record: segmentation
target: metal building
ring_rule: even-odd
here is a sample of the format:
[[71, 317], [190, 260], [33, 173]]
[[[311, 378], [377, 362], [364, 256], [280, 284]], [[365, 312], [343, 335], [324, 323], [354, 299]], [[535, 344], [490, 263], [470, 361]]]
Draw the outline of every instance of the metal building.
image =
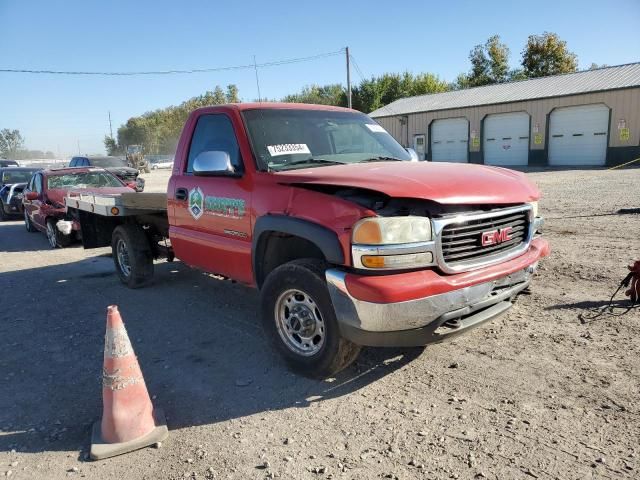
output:
[[369, 114], [405, 147], [413, 147], [422, 159], [435, 161], [465, 162], [515, 166], [617, 165], [640, 157], [640, 62], [574, 73], [400, 99]]

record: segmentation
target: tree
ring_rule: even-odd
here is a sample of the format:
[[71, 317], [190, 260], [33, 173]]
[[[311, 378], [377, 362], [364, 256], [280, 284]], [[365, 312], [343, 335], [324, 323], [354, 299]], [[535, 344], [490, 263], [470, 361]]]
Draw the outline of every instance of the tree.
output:
[[226, 97], [226, 102], [229, 103], [240, 103], [240, 100], [238, 94], [238, 88], [235, 84], [231, 84], [227, 86]]
[[122, 153], [115, 139], [109, 136], [105, 135], [104, 140], [105, 150], [107, 151], [107, 155], [111, 156], [118, 155]]
[[469, 86], [479, 86], [507, 81], [509, 78], [508, 74], [509, 68], [508, 62], [510, 51], [506, 44], [501, 42], [499, 35], [493, 35], [483, 44], [476, 45], [469, 53], [469, 59], [471, 63], [471, 72], [464, 78], [458, 77], [458, 80], [463, 80], [463, 83]]
[[9, 157], [14, 156], [19, 150], [23, 148], [24, 144], [24, 139], [18, 129], [11, 130], [6, 128], [0, 131], [0, 154], [4, 157]]
[[340, 84], [331, 84], [323, 86], [315, 85], [305, 86], [299, 93], [286, 95], [282, 100], [283, 102], [292, 103], [309, 103], [327, 105], [346, 106], [347, 102], [345, 88]]
[[527, 44], [522, 52], [522, 65], [524, 70], [524, 74], [529, 78], [534, 78], [573, 72], [577, 71], [577, 56], [568, 50], [566, 42], [560, 39], [557, 34], [550, 32], [545, 32], [541, 35], [532, 35], [528, 37]]

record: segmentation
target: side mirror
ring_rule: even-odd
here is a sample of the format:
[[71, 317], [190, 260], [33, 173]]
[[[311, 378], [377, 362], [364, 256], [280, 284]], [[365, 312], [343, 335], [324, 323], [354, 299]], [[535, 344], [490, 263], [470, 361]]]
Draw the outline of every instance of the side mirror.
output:
[[411, 158], [411, 161], [415, 162], [420, 161], [419, 157], [415, 150], [412, 148], [406, 148], [406, 150], [409, 154]]
[[193, 173], [197, 176], [217, 176], [234, 175], [236, 172], [231, 162], [231, 158], [227, 152], [219, 151], [202, 151], [195, 159], [193, 165]]
[[39, 196], [38, 192], [32, 191], [30, 191], [25, 194], [25, 199], [29, 201], [33, 201], [39, 199], [40, 195]]
[[135, 182], [135, 184], [133, 188], [138, 192], [142, 192], [144, 190], [145, 184], [145, 179], [140, 177], [138, 177]]

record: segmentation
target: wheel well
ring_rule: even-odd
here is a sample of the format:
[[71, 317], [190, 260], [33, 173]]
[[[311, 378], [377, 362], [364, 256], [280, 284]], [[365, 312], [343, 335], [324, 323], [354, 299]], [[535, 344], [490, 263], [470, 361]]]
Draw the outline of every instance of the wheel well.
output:
[[262, 234], [258, 241], [255, 254], [257, 259], [262, 259], [256, 262], [255, 267], [255, 277], [258, 288], [261, 288], [267, 275], [273, 270], [279, 266], [290, 261], [303, 258], [314, 258], [327, 261], [319, 247], [312, 242], [298, 236], [271, 231], [267, 231]]

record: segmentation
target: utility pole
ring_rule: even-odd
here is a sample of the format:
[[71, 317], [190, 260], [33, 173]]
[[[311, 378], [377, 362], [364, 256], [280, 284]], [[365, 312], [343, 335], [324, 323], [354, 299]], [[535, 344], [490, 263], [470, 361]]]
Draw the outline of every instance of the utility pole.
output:
[[108, 114], [110, 130], [110, 136], [112, 140], [113, 138], [113, 136], [112, 125], [110, 112], [109, 110]]
[[347, 81], [347, 92], [348, 108], [352, 108], [352, 92], [351, 88], [350, 71], [350, 59], [349, 48], [347, 45], [346, 50], [346, 59]]
[[256, 81], [257, 88], [258, 94], [258, 102], [262, 102], [261, 97], [259, 81], [258, 71], [255, 54], [253, 57], [254, 62], [254, 66]]
[[80, 145], [79, 138], [77, 141], [78, 151], [78, 155], [81, 155]]

